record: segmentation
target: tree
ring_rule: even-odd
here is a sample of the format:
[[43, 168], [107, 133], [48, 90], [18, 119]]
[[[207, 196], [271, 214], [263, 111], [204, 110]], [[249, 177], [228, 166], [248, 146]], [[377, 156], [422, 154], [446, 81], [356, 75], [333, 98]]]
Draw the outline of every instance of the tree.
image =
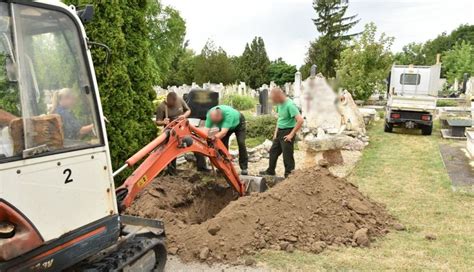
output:
[[260, 87], [264, 84], [269, 82], [268, 71], [270, 65], [270, 61], [267, 54], [264, 41], [261, 37], [255, 37], [250, 45], [247, 43], [244, 51], [241, 57], [240, 57], [238, 69], [239, 73], [239, 79], [247, 83], [251, 88], [256, 89]]
[[7, 63], [7, 54], [1, 51], [0, 56], [0, 110], [2, 110], [12, 114], [16, 116], [20, 116], [20, 110], [18, 106], [20, 103], [20, 97], [18, 91], [18, 85], [10, 79], [8, 78]]
[[103, 49], [94, 47], [92, 53], [95, 64], [96, 73], [101, 95], [104, 114], [108, 119], [107, 130], [113, 166], [118, 168], [131, 155], [137, 151], [156, 136], [156, 128], [151, 119], [154, 109], [152, 102], [156, 95], [152, 87], [157, 81], [157, 75], [154, 71], [152, 40], [151, 20], [157, 19], [152, 11], [152, 0], [110, 1], [74, 0], [68, 0], [67, 3], [82, 6], [86, 4], [93, 4], [95, 9], [94, 20], [84, 26], [90, 40], [104, 43], [111, 48], [111, 54], [107, 65], [103, 64], [107, 53]]
[[289, 82], [293, 82], [294, 80], [295, 73], [297, 72], [296, 66], [288, 64], [281, 58], [278, 59], [274, 61], [272, 61], [269, 67], [269, 74], [270, 80], [276, 83], [277, 85], [282, 86], [286, 83]]
[[456, 29], [452, 31], [449, 35], [445, 32], [444, 32], [434, 39], [426, 42], [424, 52], [426, 56], [427, 62], [426, 64], [429, 65], [435, 64], [437, 54], [442, 54], [445, 52], [450, 50], [457, 43], [464, 41], [474, 44], [474, 25], [469, 25], [461, 25]]
[[345, 1], [337, 0], [313, 0], [313, 7], [317, 14], [317, 18], [312, 20], [321, 36], [312, 42], [311, 41], [303, 69], [304, 75], [309, 74], [310, 67], [315, 63], [318, 67], [318, 71], [322, 72], [325, 76], [331, 77], [335, 76], [335, 61], [340, 58], [340, 53], [345, 48], [345, 44], [356, 34], [347, 34], [351, 28], [360, 21], [355, 19], [357, 15], [351, 16], [346, 16], [348, 6]]
[[[449, 51], [457, 44], [464, 42], [470, 43], [472, 46], [474, 43], [474, 25], [461, 25], [450, 33], [444, 32], [436, 37], [435, 39], [427, 41], [426, 43], [422, 44], [411, 43], [404, 47], [402, 52], [397, 53], [395, 57], [396, 64], [402, 64], [409, 65], [407, 64], [424, 65], [432, 65], [436, 63], [436, 55], [439, 54], [445, 55]], [[442, 72], [442, 76], [445, 77], [454, 66], [448, 67], [444, 66]]]
[[166, 79], [161, 86], [179, 86], [184, 84], [191, 85], [194, 79], [195, 56], [195, 52], [191, 49], [188, 48], [188, 42], [186, 41], [181, 47], [180, 51], [175, 57], [171, 65], [170, 70]]
[[443, 59], [443, 63], [445, 67], [447, 79], [449, 83], [454, 83], [455, 79], [462, 80], [464, 73], [467, 73], [474, 76], [474, 46], [466, 41], [462, 41], [457, 43], [452, 49], [446, 52]]
[[219, 83], [227, 84], [235, 82], [236, 78], [235, 74], [235, 70], [230, 59], [227, 54], [222, 48], [215, 45], [213, 41], [208, 40], [201, 52], [202, 53], [195, 58], [194, 79], [196, 83], [201, 84], [208, 82]]
[[365, 30], [358, 38], [354, 38], [350, 47], [344, 50], [341, 54], [341, 58], [337, 63], [337, 77], [340, 82], [341, 86], [351, 92], [355, 99], [360, 99], [365, 100], [373, 94], [374, 90], [380, 90], [384, 88], [383, 80], [387, 77], [392, 61], [392, 55], [390, 49], [394, 39], [391, 37], [387, 37], [383, 32], [377, 40], [376, 35], [377, 28], [374, 23], [370, 23], [365, 26]]
[[156, 85], [161, 85], [171, 76], [173, 63], [180, 54], [183, 55], [183, 45], [186, 32], [186, 26], [185, 22], [177, 10], [170, 7], [162, 7], [159, 1], [150, 1], [148, 24], [150, 31], [150, 55], [153, 66], [153, 71], [156, 83]]
[[418, 65], [426, 65], [427, 63], [425, 52], [424, 44], [420, 43], [411, 43], [403, 47], [402, 52], [397, 53], [394, 57], [395, 62], [396, 64], [405, 65], [411, 65], [409, 64]]

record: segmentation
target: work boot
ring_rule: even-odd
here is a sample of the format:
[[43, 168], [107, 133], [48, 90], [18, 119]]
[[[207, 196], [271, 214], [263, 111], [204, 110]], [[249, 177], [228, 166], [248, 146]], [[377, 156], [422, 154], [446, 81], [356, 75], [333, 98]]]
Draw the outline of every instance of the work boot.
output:
[[263, 176], [275, 176], [276, 174], [275, 172], [271, 172], [267, 170], [263, 170], [265, 171], [260, 171], [259, 174]]
[[248, 170], [246, 169], [242, 169], [240, 174], [243, 175], [248, 175]]

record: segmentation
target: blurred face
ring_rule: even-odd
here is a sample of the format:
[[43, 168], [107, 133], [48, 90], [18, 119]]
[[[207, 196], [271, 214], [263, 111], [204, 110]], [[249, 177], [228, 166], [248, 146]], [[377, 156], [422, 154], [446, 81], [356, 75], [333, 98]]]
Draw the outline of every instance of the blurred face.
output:
[[216, 110], [211, 111], [210, 116], [211, 121], [215, 124], [217, 124], [221, 122], [223, 118], [222, 113], [221, 111], [216, 109]]
[[270, 95], [270, 97], [271, 101], [275, 104], [280, 104], [284, 102], [285, 98], [285, 97], [281, 91], [272, 91]]
[[65, 95], [61, 96], [60, 105], [65, 108], [68, 109], [72, 108], [74, 105], [76, 100], [74, 96], [75, 95], [69, 94], [63, 94]]
[[167, 98], [167, 103], [165, 103], [169, 106], [168, 107], [172, 108], [176, 106], [177, 102], [177, 99], [175, 97], [171, 97], [171, 96]]

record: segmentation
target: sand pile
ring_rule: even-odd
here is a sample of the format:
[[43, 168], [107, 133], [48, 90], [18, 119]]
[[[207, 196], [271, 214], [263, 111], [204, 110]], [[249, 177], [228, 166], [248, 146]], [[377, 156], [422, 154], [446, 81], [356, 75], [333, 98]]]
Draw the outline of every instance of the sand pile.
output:
[[[154, 218], [161, 218], [165, 221], [168, 235], [168, 248], [171, 254], [177, 254], [185, 261], [197, 260], [211, 262], [225, 262], [234, 263], [242, 257], [264, 249], [284, 250], [290, 252], [296, 249], [317, 253], [321, 252], [329, 245], [368, 246], [373, 238], [385, 234], [393, 219], [380, 204], [375, 203], [360, 193], [355, 186], [342, 179], [333, 176], [325, 169], [320, 170], [305, 170], [299, 171], [267, 192], [244, 197], [234, 201], [235, 197], [230, 188], [225, 189], [217, 185], [202, 186], [177, 179], [159, 181], [141, 195], [129, 212], [133, 214]], [[171, 189], [182, 185], [188, 189]]]

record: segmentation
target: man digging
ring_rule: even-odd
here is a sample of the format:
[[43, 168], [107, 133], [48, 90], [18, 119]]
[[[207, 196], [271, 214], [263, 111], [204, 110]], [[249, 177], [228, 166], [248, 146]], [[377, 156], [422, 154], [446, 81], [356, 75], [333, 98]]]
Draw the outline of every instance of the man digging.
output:
[[242, 175], [248, 175], [248, 155], [245, 141], [246, 139], [246, 122], [242, 113], [229, 106], [224, 105], [220, 105], [210, 109], [207, 114], [205, 125], [205, 130], [208, 134], [213, 125], [219, 128], [219, 132], [212, 136], [212, 137], [223, 140], [222, 141], [228, 150], [229, 147], [229, 139], [232, 134], [236, 134], [239, 152], [239, 163]]
[[[187, 118], [191, 114], [191, 110], [185, 101], [179, 97], [177, 95], [175, 92], [170, 92], [167, 96], [165, 101], [162, 102], [158, 107], [156, 113], [156, 124], [159, 126], [167, 126], [171, 122], [179, 118]], [[167, 171], [169, 175], [177, 175], [176, 162], [176, 158], [168, 166]]]
[[295, 137], [297, 133], [301, 128], [304, 122], [304, 120], [298, 108], [292, 100], [286, 96], [284, 92], [279, 87], [271, 90], [270, 96], [271, 100], [277, 107], [278, 119], [277, 124], [273, 138], [273, 143], [270, 150], [269, 167], [264, 171], [259, 172], [262, 175], [269, 175], [274, 176], [278, 158], [283, 153], [283, 157], [285, 170], [285, 178], [295, 169], [294, 148]]

